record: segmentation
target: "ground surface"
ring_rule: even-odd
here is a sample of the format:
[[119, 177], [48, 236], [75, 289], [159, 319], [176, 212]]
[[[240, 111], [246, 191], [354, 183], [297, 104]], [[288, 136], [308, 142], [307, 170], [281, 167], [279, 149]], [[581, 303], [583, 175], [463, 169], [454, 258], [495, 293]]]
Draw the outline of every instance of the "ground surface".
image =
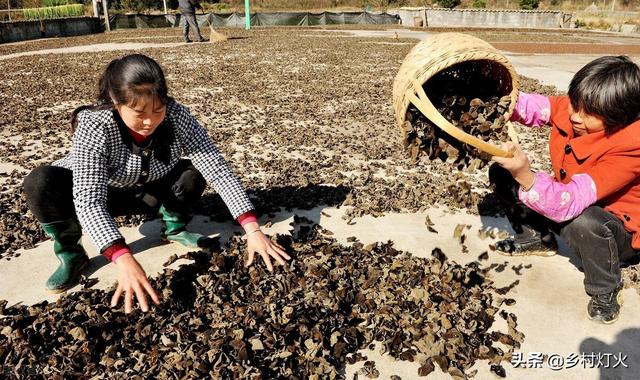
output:
[[[271, 222], [270, 232], [286, 233], [294, 214], [304, 216], [328, 229], [340, 243], [350, 244], [347, 238], [354, 235], [362, 244], [391, 240], [397, 248], [425, 258], [438, 246], [453, 260], [462, 264], [477, 261], [491, 270], [489, 275], [499, 287], [518, 282], [509, 293], [516, 305], [501, 307], [518, 316], [518, 329], [526, 335], [519, 352], [566, 355], [593, 352], [628, 355], [627, 368], [595, 369], [581, 363], [572, 368], [554, 372], [545, 362], [541, 368], [521, 369], [505, 363], [508, 378], [637, 378], [640, 374], [637, 344], [640, 332], [636, 317], [640, 304], [635, 290], [624, 290], [626, 301], [619, 323], [607, 327], [588, 322], [579, 261], [566, 247], [555, 257], [509, 259], [489, 251], [491, 238], [481, 240], [476, 231], [487, 226], [507, 230], [505, 219], [478, 215], [483, 204], [493, 204], [487, 188], [486, 171], [457, 170], [453, 164], [423, 159], [415, 165], [403, 150], [391, 103], [392, 82], [404, 57], [418, 39], [435, 32], [392, 28], [367, 28], [363, 30], [286, 28], [222, 31], [233, 38], [221, 44], [180, 44], [180, 31], [172, 29], [123, 31], [75, 38], [44, 40], [0, 46], [0, 201], [0, 299], [28, 304], [57, 298], [44, 293], [42, 285], [55, 265], [50, 240], [31, 248], [44, 237], [25, 205], [19, 184], [31, 168], [63, 156], [70, 148], [69, 111], [94, 99], [96, 79], [107, 62], [131, 49], [154, 57], [164, 67], [173, 97], [188, 106], [210, 133], [248, 189], [262, 215], [261, 223]], [[471, 31], [504, 51], [520, 73], [564, 91], [574, 71], [598, 54], [640, 54], [639, 40], [610, 34], [574, 34], [507, 31]], [[157, 274], [170, 256], [188, 251], [175, 245], [159, 245], [157, 220], [140, 225], [141, 219], [124, 220], [122, 230], [148, 274]], [[220, 237], [223, 243], [237, 230], [220, 201], [211, 195], [191, 228]], [[381, 379], [396, 374], [406, 379], [416, 377], [417, 363], [399, 362], [373, 351], [364, 351], [381, 372]], [[519, 136], [539, 169], [548, 169], [545, 131], [525, 132]], [[95, 288], [108, 289], [116, 278], [116, 268], [95, 256], [87, 275], [100, 279]], [[464, 249], [452, 232], [461, 223], [470, 225]], [[477, 379], [491, 376], [487, 362], [477, 362]], [[526, 80], [524, 90], [554, 91]], [[428, 215], [437, 233], [428, 231], [424, 221]], [[349, 378], [361, 363], [346, 368]], [[88, 240], [84, 239], [91, 256], [97, 255]], [[489, 249], [488, 260], [480, 261], [478, 256]], [[436, 370], [431, 377], [450, 377]], [[497, 321], [495, 329], [506, 329]]]

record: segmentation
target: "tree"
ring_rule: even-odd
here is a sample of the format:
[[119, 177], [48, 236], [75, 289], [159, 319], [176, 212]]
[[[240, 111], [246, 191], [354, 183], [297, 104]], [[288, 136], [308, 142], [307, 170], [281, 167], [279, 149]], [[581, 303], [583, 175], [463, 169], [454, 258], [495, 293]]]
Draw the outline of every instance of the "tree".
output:
[[153, 9], [161, 9], [163, 3], [161, 1], [151, 0], [109, 0], [110, 9], [112, 8], [126, 12], [130, 12], [141, 13], [148, 10]]
[[539, 5], [540, 0], [519, 0], [519, 4], [521, 9], [526, 10], [530, 10], [537, 9]]
[[459, 0], [439, 0], [438, 3], [441, 7], [451, 9], [459, 5], [460, 5], [461, 1]]

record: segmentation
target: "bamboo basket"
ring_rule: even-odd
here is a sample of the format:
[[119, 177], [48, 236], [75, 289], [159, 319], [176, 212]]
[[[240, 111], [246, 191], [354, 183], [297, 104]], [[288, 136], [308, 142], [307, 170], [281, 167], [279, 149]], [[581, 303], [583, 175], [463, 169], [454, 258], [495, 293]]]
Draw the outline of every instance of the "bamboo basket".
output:
[[[509, 119], [515, 107], [518, 94], [519, 80], [514, 68], [506, 58], [488, 43], [478, 38], [466, 34], [456, 33], [441, 33], [430, 37], [418, 43], [406, 56], [394, 81], [393, 88], [393, 103], [396, 121], [399, 128], [405, 133], [403, 126], [409, 106], [413, 104], [420, 112], [438, 127], [456, 139], [493, 156], [511, 157], [510, 153], [467, 133], [453, 125], [438, 112], [425, 92], [423, 86], [431, 79], [442, 72], [455, 77], [464, 77], [471, 69], [474, 75], [484, 76], [501, 96], [509, 95], [511, 99], [510, 105], [504, 114], [505, 121]], [[511, 123], [507, 122], [509, 137], [517, 143], [517, 135]]]

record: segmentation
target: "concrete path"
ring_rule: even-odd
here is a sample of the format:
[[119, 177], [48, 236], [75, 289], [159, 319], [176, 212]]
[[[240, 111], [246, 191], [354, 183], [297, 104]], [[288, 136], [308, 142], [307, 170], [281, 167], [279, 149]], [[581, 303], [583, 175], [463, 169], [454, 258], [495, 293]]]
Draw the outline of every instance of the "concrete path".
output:
[[[505, 55], [513, 65], [519, 74], [540, 80], [543, 84], [556, 86], [560, 91], [567, 91], [571, 79], [576, 72], [587, 63], [603, 54], [598, 55], [568, 54], [564, 55], [558, 54], [516, 54], [503, 51]], [[389, 39], [406, 38], [421, 40], [435, 33], [399, 28], [390, 28], [385, 30], [321, 30], [320, 32], [330, 35], [334, 33], [347, 33], [352, 37], [391, 38]], [[640, 38], [632, 38], [610, 33], [606, 35], [598, 36], [587, 36], [589, 40], [601, 40], [603, 44], [640, 44]], [[640, 63], [640, 57], [631, 57], [636, 63]]]
[[575, 73], [586, 64], [599, 56], [597, 55], [579, 55], [581, 56], [569, 55], [562, 56], [554, 55], [523, 55], [504, 53], [519, 74], [532, 78], [537, 79], [542, 83], [546, 85], [555, 85], [560, 91], [567, 92], [569, 84]]
[[[339, 242], [346, 245], [348, 237], [355, 236], [363, 244], [390, 240], [395, 242], [395, 247], [421, 257], [429, 257], [433, 248], [440, 247], [451, 260], [464, 264], [478, 260], [478, 253], [489, 251], [489, 258], [483, 265], [498, 264], [498, 269], [491, 272], [492, 279], [497, 287], [507, 286], [516, 281], [520, 282], [505, 296], [516, 300], [516, 305], [504, 308], [518, 317], [518, 330], [525, 334], [525, 340], [520, 350], [525, 360], [536, 353], [567, 359], [574, 355], [595, 352], [604, 355], [627, 355], [624, 364], [630, 368], [585, 368], [583, 363], [558, 371], [552, 370], [546, 362], [541, 364], [542, 368], [513, 368], [508, 364], [504, 364], [510, 379], [557, 379], [640, 378], [640, 352], [637, 348], [640, 340], [640, 325], [637, 316], [640, 311], [640, 296], [633, 290], [624, 290], [625, 304], [618, 322], [610, 326], [595, 324], [586, 318], [587, 297], [582, 286], [583, 275], [578, 268], [578, 260], [564, 247], [558, 255], [551, 257], [508, 258], [490, 251], [488, 247], [493, 240], [479, 238], [477, 231], [484, 227], [508, 228], [506, 221], [500, 218], [485, 218], [460, 212], [452, 214], [442, 209], [433, 209], [425, 213], [404, 214], [390, 213], [381, 218], [365, 217], [356, 219], [356, 225], [349, 225], [341, 217], [345, 209], [319, 208], [308, 211], [297, 210], [277, 214], [272, 220], [278, 221], [266, 230], [270, 233], [287, 233], [294, 214], [314, 220], [333, 232]], [[20, 302], [30, 304], [44, 300], [55, 301], [59, 296], [49, 295], [44, 290], [44, 282], [57, 263], [52, 251], [52, 241], [46, 241], [34, 249], [22, 251], [20, 256], [0, 265], [0, 299], [7, 299], [11, 305]], [[174, 243], [165, 246], [159, 240], [159, 222], [155, 220], [136, 228], [121, 229], [136, 256], [149, 275], [154, 276], [163, 269], [162, 264], [172, 255], [185, 253], [189, 250]], [[93, 288], [109, 289], [117, 280], [117, 269], [97, 254], [85, 237], [83, 242], [92, 258], [87, 275], [100, 281]], [[371, 350], [362, 353], [375, 360], [382, 379], [397, 373], [404, 379], [415, 378], [417, 367], [414, 363], [400, 362]], [[213, 236], [220, 236], [223, 242], [240, 229], [234, 225], [210, 222], [204, 217], [198, 217], [190, 224], [190, 229]], [[453, 237], [453, 230], [460, 223], [468, 224], [466, 244], [470, 253], [463, 253], [457, 239]], [[478, 371], [477, 379], [493, 378], [486, 362], [478, 362], [475, 367]], [[424, 224], [427, 214], [434, 223], [438, 233], [428, 232]], [[506, 323], [498, 317], [493, 329], [506, 332]], [[356, 364], [347, 368], [348, 379], [360, 366]], [[431, 378], [450, 378], [449, 374], [435, 373]], [[176, 267], [188, 261], [182, 259], [170, 267]]]

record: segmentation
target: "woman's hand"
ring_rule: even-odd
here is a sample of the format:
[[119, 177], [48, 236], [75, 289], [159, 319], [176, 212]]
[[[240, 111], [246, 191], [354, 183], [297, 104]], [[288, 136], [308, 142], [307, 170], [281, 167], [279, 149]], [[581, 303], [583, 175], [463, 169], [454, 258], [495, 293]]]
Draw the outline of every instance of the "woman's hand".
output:
[[140, 305], [142, 311], [147, 312], [149, 308], [147, 300], [147, 293], [153, 302], [157, 305], [159, 304], [159, 298], [149, 282], [143, 269], [131, 253], [127, 253], [117, 258], [115, 262], [119, 270], [118, 286], [111, 300], [111, 306], [114, 307], [118, 306], [120, 296], [124, 294], [125, 313], [129, 314], [132, 310], [134, 293]]
[[523, 188], [528, 189], [533, 185], [535, 179], [535, 175], [531, 170], [530, 162], [527, 156], [518, 144], [512, 142], [508, 142], [502, 145], [502, 149], [510, 152], [514, 155], [510, 158], [504, 157], [493, 156], [492, 160], [511, 173], [513, 177]]
[[271, 262], [270, 256], [276, 260], [279, 264], [284, 265], [286, 264], [285, 260], [290, 260], [290, 256], [288, 256], [283, 247], [272, 241], [259, 229], [259, 225], [254, 222], [244, 226], [247, 233], [247, 245], [248, 259], [245, 265], [247, 267], [252, 265], [256, 253], [258, 253], [262, 258], [267, 266], [267, 268], [271, 273], [273, 270], [273, 266]]

